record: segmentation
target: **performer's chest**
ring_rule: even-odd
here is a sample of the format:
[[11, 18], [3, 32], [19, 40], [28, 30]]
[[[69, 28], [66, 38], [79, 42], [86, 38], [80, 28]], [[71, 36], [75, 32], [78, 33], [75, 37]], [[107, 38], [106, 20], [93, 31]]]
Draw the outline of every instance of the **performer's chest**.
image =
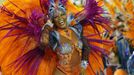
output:
[[[57, 47], [59, 53], [63, 54], [67, 54], [73, 52], [71, 51], [79, 49], [81, 50], [82, 48], [82, 44], [83, 46], [81, 39], [79, 38], [78, 37], [75, 32], [71, 31], [72, 32], [66, 35], [67, 34], [63, 34], [59, 33], [59, 37], [60, 39], [58, 43], [59, 43], [59, 47]], [[68, 36], [67, 37], [67, 35], [68, 35]], [[77, 48], [78, 49], [76, 49], [76, 48]]]

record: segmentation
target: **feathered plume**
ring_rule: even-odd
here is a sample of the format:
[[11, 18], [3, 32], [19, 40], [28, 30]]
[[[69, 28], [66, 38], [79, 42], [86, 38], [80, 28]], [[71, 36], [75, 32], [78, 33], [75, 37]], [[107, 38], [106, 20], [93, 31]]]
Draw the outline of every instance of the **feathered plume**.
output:
[[84, 24], [90, 23], [93, 28], [99, 33], [99, 31], [96, 25], [97, 24], [101, 26], [106, 29], [105, 26], [108, 25], [109, 21], [109, 20], [101, 15], [106, 14], [106, 13], [102, 8], [102, 7], [97, 4], [99, 3], [95, 1], [97, 0], [86, 0], [86, 3], [83, 10], [79, 12], [75, 15], [79, 22], [80, 20], [81, 24], [86, 25]]
[[[42, 26], [39, 21], [39, 20], [43, 18], [44, 20], [44, 14], [39, 10], [32, 10], [29, 16], [27, 17], [22, 17], [9, 10], [4, 6], [2, 6], [0, 10], [1, 10], [1, 14], [3, 14], [7, 16], [8, 17], [14, 21], [12, 23], [10, 19], [10, 21], [5, 21], [8, 23], [5, 25], [1, 25], [0, 27], [0, 31], [7, 31], [7, 32], [3, 38], [1, 39], [0, 40], [1, 41], [9, 37], [16, 37], [14, 42], [15, 42], [20, 39], [27, 37], [28, 37], [26, 43], [24, 44], [24, 48], [25, 50], [28, 44], [29, 46], [28, 42], [32, 43], [28, 40], [33, 39], [35, 40], [37, 44], [36, 47], [30, 50], [25, 54], [21, 56], [16, 60], [8, 66], [11, 67], [11, 66], [15, 68], [16, 68], [16, 72], [20, 71], [21, 68], [25, 73], [26, 71], [26, 74], [24, 75], [36, 75], [38, 70], [39, 65], [41, 61], [45, 54], [44, 53], [45, 48], [43, 51], [39, 45], [40, 43], [41, 32]], [[29, 69], [27, 70], [24, 68], [27, 66], [29, 66]], [[24, 14], [22, 15], [26, 15], [27, 14], [22, 11], [20, 11]], [[17, 5], [14, 5], [13, 3], [13, 5], [17, 7]], [[22, 50], [19, 50], [23, 52], [23, 48]], [[11, 4], [14, 2], [10, 2]]]

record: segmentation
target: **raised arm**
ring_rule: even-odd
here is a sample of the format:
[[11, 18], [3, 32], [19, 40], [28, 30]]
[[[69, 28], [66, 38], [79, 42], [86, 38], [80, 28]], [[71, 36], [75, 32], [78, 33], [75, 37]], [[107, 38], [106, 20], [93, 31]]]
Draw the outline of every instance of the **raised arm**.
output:
[[51, 30], [50, 26], [46, 25], [43, 29], [42, 31], [41, 38], [41, 43], [45, 45], [48, 45], [49, 43], [49, 33]]
[[40, 44], [41, 48], [45, 49], [43, 48], [46, 46], [50, 46], [51, 47], [54, 52], [56, 48], [57, 48], [58, 42], [58, 37], [59, 37], [56, 32], [51, 29], [53, 29], [53, 25], [49, 20], [42, 29], [41, 42], [41, 46]]
[[49, 43], [50, 37], [50, 33], [52, 29], [52, 25], [53, 26], [51, 22], [49, 20], [44, 26], [42, 29], [41, 38], [41, 46], [40, 44], [41, 48], [45, 49], [43, 48], [47, 45], [49, 45], [50, 41]]

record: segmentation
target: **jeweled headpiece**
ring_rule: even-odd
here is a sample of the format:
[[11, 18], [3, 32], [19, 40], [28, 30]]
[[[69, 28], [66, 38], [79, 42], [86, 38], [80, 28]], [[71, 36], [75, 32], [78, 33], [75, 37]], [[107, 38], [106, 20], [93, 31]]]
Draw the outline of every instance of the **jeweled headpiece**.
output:
[[66, 10], [64, 6], [66, 5], [67, 1], [68, 0], [40, 0], [40, 4], [42, 9], [42, 13], [43, 11], [44, 15], [48, 15], [51, 20], [54, 16], [54, 12], [55, 13], [59, 10], [63, 12], [64, 13], [66, 13]]
[[66, 1], [64, 0], [50, 0], [49, 11], [48, 9], [48, 14], [51, 20], [52, 19], [54, 18], [54, 14], [58, 14], [59, 11], [63, 13], [66, 13], [66, 8], [64, 6]]

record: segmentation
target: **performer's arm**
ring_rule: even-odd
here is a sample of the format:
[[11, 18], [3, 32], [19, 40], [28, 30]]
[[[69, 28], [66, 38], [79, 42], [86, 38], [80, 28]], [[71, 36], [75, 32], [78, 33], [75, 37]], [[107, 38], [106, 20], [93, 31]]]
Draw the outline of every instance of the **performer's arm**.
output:
[[82, 57], [81, 66], [82, 68], [81, 73], [82, 75], [86, 75], [86, 70], [88, 65], [88, 61], [90, 49], [88, 45], [88, 44], [87, 40], [83, 37], [82, 36], [83, 46]]
[[48, 21], [44, 26], [42, 29], [41, 40], [41, 44], [40, 45], [44, 50], [44, 47], [50, 43], [49, 41], [50, 39], [50, 35], [49, 34], [52, 29], [52, 27], [53, 25]]
[[82, 58], [81, 67], [84, 69], [86, 69], [88, 65], [88, 61], [90, 49], [88, 45], [88, 44], [87, 40], [83, 37], [82, 36], [83, 45]]
[[83, 37], [82, 39], [83, 43], [83, 47], [82, 56], [82, 60], [84, 60], [88, 61], [89, 54], [90, 52], [90, 47], [89, 49], [88, 43], [86, 39], [86, 38]]
[[42, 31], [41, 39], [41, 43], [45, 44], [43, 45], [48, 45], [49, 43], [49, 36], [50, 28], [47, 24]]

